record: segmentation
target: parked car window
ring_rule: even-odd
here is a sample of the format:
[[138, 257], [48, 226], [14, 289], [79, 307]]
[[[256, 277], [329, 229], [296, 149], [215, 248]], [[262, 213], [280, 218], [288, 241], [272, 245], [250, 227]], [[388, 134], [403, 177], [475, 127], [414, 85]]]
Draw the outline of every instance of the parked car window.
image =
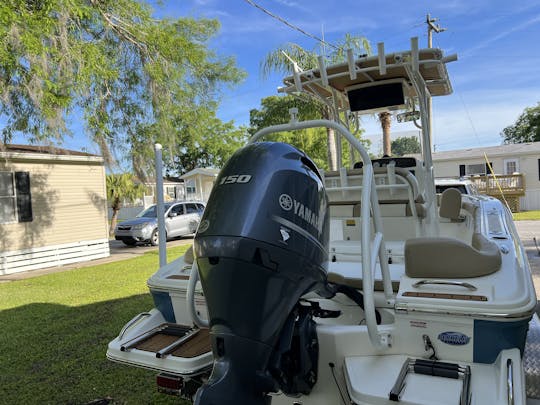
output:
[[170, 212], [175, 214], [180, 215], [184, 214], [184, 209], [183, 204], [180, 204], [173, 206]]
[[[154, 205], [141, 212], [136, 217], [157, 218], [157, 207], [158, 206]], [[171, 204], [164, 204], [164, 212], [165, 212], [170, 208]]]
[[203, 206], [205, 205], [197, 203], [196, 205], [199, 212], [200, 213], [202, 213], [203, 212], [205, 207]]
[[196, 205], [197, 204], [186, 204], [186, 213], [189, 214], [194, 213], [198, 213], [199, 211]]
[[442, 193], [446, 190], [450, 188], [454, 188], [458, 190], [463, 194], [467, 194], [468, 192], [465, 186], [460, 184], [456, 184], [454, 185], [436, 185], [436, 193]]

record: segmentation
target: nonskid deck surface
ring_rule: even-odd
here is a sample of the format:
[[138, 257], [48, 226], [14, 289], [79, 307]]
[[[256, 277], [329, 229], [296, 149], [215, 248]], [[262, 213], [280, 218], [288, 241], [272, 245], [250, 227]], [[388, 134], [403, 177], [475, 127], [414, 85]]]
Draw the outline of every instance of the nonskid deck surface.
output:
[[153, 329], [153, 333], [149, 334], [141, 339], [134, 339], [131, 344], [128, 341], [124, 346], [127, 350], [134, 349], [155, 353], [157, 358], [168, 355], [185, 358], [193, 358], [211, 351], [211, 343], [208, 328], [193, 328], [189, 326], [167, 323]]

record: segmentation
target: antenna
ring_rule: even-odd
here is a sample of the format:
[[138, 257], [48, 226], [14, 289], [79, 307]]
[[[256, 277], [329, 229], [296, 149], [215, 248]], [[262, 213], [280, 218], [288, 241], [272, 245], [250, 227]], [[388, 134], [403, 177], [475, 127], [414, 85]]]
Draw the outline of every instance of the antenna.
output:
[[[428, 48], [432, 48], [432, 33], [434, 30], [437, 34], [444, 31], [447, 29], [435, 24], [438, 20], [438, 18], [431, 18], [429, 12], [426, 16], [426, 23], [428, 27]], [[430, 149], [433, 145], [432, 132], [432, 101], [430, 96], [427, 101], [427, 108], [429, 124], [429, 137]]]
[[426, 17], [426, 23], [428, 27], [428, 48], [432, 48], [432, 33], [434, 30], [437, 34], [441, 32], [446, 31], [446, 28], [443, 28], [438, 25], [434, 24], [438, 21], [438, 18], [431, 18], [430, 14], [428, 13]]

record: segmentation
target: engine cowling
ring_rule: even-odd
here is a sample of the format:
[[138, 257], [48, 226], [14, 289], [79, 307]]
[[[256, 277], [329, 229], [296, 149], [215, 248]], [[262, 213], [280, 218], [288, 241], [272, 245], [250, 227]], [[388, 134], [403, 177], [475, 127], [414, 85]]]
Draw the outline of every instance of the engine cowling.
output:
[[[284, 335], [314, 334], [315, 329], [305, 311], [298, 307], [299, 298], [308, 292], [315, 291], [328, 296], [326, 281], [329, 221], [327, 199], [322, 180], [314, 163], [302, 152], [287, 144], [264, 142], [247, 145], [235, 153], [220, 172], [208, 202], [194, 242], [195, 254], [208, 308], [214, 365], [210, 380], [197, 393], [196, 404], [264, 404], [270, 401], [266, 394], [281, 389], [288, 393], [295, 390], [308, 391], [314, 382], [312, 370], [301, 370], [302, 375], [310, 375], [307, 384], [290, 384], [299, 376], [288, 378], [288, 384], [281, 377], [279, 353], [288, 342]], [[302, 326], [293, 324], [299, 320], [298, 310], [302, 314]]]

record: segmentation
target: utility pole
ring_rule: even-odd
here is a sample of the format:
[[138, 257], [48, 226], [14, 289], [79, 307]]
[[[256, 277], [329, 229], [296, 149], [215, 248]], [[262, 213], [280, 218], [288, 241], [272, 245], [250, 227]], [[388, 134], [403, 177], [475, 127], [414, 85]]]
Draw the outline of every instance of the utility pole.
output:
[[[429, 12], [426, 16], [426, 22], [428, 29], [428, 48], [432, 48], [432, 34], [434, 30], [437, 33], [443, 32], [447, 28], [443, 28], [436, 24], [435, 24], [438, 20], [438, 18], [431, 18]], [[428, 97], [427, 104], [428, 115], [429, 129], [429, 137], [430, 147], [431, 149], [433, 144], [432, 141], [432, 102], [431, 97]]]

